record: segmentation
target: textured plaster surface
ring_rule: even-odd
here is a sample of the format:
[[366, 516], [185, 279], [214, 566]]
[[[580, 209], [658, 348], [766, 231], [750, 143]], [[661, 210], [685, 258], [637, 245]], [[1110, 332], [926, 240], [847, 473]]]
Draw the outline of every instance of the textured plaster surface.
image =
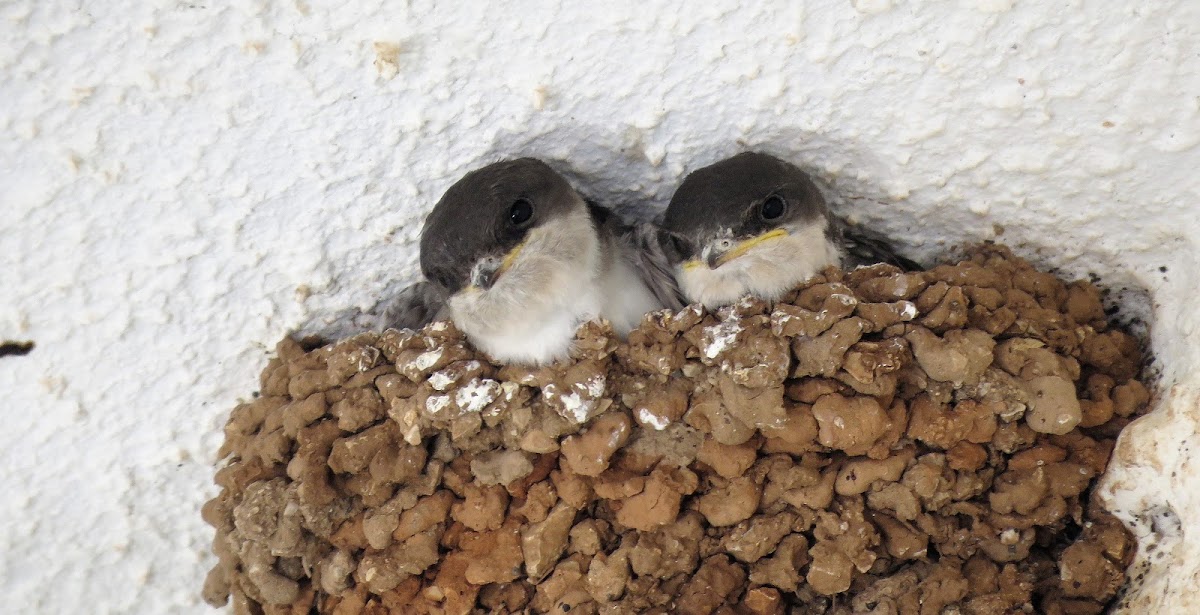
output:
[[584, 191], [633, 215], [652, 217], [684, 173], [749, 146], [774, 152], [813, 170], [836, 196], [840, 212], [901, 238], [909, 253], [929, 261], [963, 243], [999, 238], [1036, 263], [1075, 276], [1098, 274], [1122, 309], [1147, 321], [1161, 376], [1159, 410], [1128, 432], [1103, 492], [1145, 540], [1144, 582], [1129, 595], [1133, 613], [1200, 612], [1194, 588], [1200, 571], [1200, 438], [1200, 333], [1194, 290], [1200, 286], [1200, 57], [1200, 2], [1106, 2], [815, 0], [740, 7], [734, 2], [481, 3], [183, 0], [97, 2], [10, 0], [0, 3], [0, 340], [35, 341], [29, 355], [0, 357], [0, 586], [11, 612], [170, 613], [206, 612], [198, 597], [212, 534], [199, 518], [227, 410], [252, 390], [272, 344], [288, 330], [332, 331], [339, 311], [367, 306], [414, 277], [419, 222], [444, 189], [466, 170], [504, 155], [538, 154], [568, 173]]

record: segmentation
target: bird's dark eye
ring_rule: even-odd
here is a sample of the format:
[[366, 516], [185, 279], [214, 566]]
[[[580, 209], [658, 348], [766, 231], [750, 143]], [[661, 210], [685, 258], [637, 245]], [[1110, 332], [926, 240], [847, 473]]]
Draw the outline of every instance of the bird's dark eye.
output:
[[785, 213], [787, 206], [786, 201], [781, 197], [777, 195], [769, 195], [763, 202], [760, 207], [760, 215], [765, 220], [774, 220], [780, 218]]
[[512, 205], [510, 209], [509, 215], [511, 223], [516, 226], [520, 226], [531, 220], [533, 213], [533, 208], [531, 203], [526, 199], [522, 198], [516, 200]]

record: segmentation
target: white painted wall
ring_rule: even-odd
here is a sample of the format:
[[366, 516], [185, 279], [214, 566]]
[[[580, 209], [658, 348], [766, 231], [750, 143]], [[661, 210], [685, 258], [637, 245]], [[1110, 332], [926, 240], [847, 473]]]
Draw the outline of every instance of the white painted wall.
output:
[[500, 156], [531, 153], [555, 161], [589, 193], [643, 216], [662, 206], [683, 173], [752, 145], [813, 168], [843, 200], [841, 210], [902, 238], [914, 254], [928, 258], [962, 242], [999, 237], [1041, 265], [1148, 291], [1153, 298], [1153, 341], [1163, 373], [1164, 408], [1131, 432], [1109, 485], [1125, 518], [1142, 518], [1139, 533], [1158, 528], [1165, 556], [1146, 576], [1144, 612], [1198, 612], [1193, 586], [1200, 571], [1200, 493], [1197, 489], [1200, 341], [1194, 288], [1200, 287], [1200, 111], [1200, 2], [986, 0], [953, 2], [813, 0], [747, 8], [735, 2], [457, 3], [309, 0], [7, 1], [0, 3], [0, 339], [34, 340], [29, 356], [0, 358], [0, 592], [14, 612], [204, 613], [198, 596], [212, 538], [197, 509], [212, 494], [211, 467], [227, 410], [252, 391], [272, 343], [296, 326], [322, 329], [340, 310], [372, 304], [387, 287], [413, 278], [418, 228], [425, 212], [457, 175]]

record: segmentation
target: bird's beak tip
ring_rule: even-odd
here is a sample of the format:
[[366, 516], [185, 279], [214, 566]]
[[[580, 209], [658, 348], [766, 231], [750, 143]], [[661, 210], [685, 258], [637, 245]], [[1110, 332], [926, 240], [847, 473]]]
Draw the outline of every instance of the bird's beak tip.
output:
[[783, 228], [775, 228], [765, 233], [742, 241], [736, 244], [727, 250], [719, 252], [715, 252], [709, 259], [715, 263], [709, 265], [715, 268], [731, 261], [745, 254], [758, 245], [771, 240], [785, 237], [789, 234], [787, 230]]
[[519, 244], [501, 258], [489, 257], [477, 263], [472, 278], [472, 287], [484, 291], [489, 290], [515, 263], [525, 244]]

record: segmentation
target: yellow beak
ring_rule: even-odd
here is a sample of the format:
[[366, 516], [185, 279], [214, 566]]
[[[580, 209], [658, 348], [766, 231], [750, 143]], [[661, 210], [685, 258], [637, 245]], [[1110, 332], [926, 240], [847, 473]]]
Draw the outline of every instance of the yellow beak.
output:
[[723, 252], [714, 251], [708, 263], [700, 259], [695, 259], [685, 262], [682, 267], [686, 270], [690, 270], [705, 266], [709, 266], [714, 269], [745, 254], [759, 244], [788, 236], [788, 231], [782, 228], [777, 228], [755, 237], [741, 241]]
[[[480, 273], [487, 281], [485, 287], [490, 288], [500, 276], [510, 269], [524, 248], [525, 242], [522, 242], [507, 253], [493, 271], [489, 272], [485, 269]], [[473, 292], [481, 292], [485, 289], [480, 286], [479, 281], [475, 279], [475, 275], [473, 272], [472, 277], [472, 282], [467, 286], [465, 290]]]
[[496, 274], [497, 277], [501, 275], [509, 269], [513, 265], [525, 246], [525, 241], [516, 246], [505, 255], [501, 262]]

